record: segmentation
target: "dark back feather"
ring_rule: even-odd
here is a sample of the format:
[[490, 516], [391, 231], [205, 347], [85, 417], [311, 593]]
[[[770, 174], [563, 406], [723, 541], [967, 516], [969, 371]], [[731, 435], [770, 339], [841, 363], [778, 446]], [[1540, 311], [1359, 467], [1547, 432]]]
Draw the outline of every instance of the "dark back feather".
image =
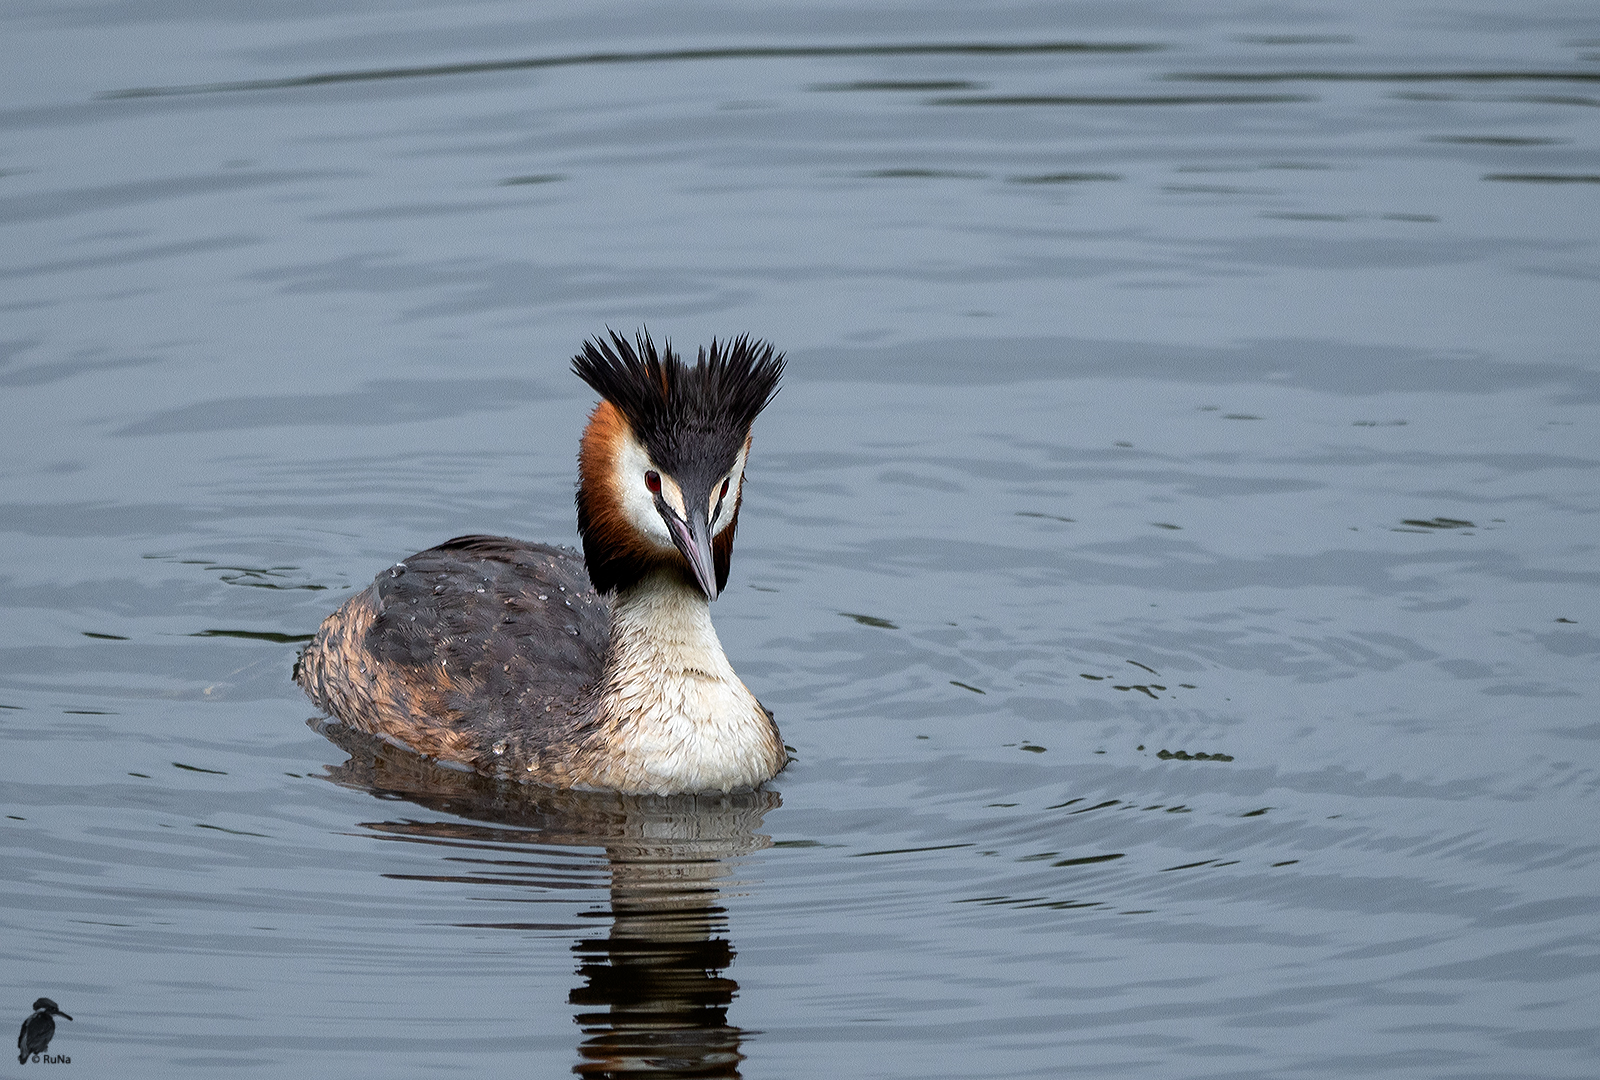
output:
[[[600, 681], [610, 640], [610, 607], [595, 594], [576, 552], [499, 537], [466, 535], [415, 555], [386, 571], [327, 620], [297, 665], [296, 678], [322, 708], [360, 730], [397, 740], [426, 755], [471, 764], [488, 773], [518, 759], [521, 747], [561, 745], [586, 718], [587, 697]], [[506, 754], [491, 750], [498, 742], [506, 743]]]

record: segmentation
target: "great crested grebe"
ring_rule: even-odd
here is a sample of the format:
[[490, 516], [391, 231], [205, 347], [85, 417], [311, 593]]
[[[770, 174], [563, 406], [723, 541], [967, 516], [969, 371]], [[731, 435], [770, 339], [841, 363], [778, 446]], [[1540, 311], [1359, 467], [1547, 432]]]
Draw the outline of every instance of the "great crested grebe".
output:
[[495, 777], [558, 786], [660, 794], [725, 791], [758, 786], [785, 767], [786, 751], [770, 715], [733, 672], [709, 617], [709, 605], [727, 583], [753, 421], [776, 393], [784, 362], [771, 345], [744, 337], [702, 348], [694, 366], [640, 333], [636, 348], [614, 332], [585, 344], [572, 370], [602, 397], [581, 436], [576, 503], [584, 557], [569, 549], [492, 536], [461, 536], [398, 563], [326, 619], [296, 666], [295, 678], [318, 706], [345, 724], [446, 763]]

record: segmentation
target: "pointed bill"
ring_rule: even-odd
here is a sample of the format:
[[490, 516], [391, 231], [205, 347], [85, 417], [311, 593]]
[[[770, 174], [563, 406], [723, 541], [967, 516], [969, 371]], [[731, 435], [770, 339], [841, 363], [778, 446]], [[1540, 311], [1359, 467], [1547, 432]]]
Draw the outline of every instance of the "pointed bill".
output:
[[703, 500], [690, 509], [690, 523], [686, 524], [670, 511], [663, 513], [676, 545], [688, 562], [698, 583], [710, 601], [716, 600], [718, 595], [717, 579], [711, 547], [710, 531]]

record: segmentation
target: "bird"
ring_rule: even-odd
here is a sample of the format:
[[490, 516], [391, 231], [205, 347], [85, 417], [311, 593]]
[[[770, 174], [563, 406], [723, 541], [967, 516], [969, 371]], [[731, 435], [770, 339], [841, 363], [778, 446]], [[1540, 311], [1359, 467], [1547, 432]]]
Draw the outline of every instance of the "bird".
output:
[[62, 1012], [54, 1001], [45, 997], [40, 997], [33, 1004], [33, 1012], [22, 1024], [18, 1039], [19, 1063], [25, 1063], [30, 1055], [45, 1053], [55, 1032], [54, 1016], [60, 1016], [70, 1021], [74, 1018]]
[[693, 365], [640, 329], [632, 342], [612, 330], [584, 342], [571, 370], [600, 396], [580, 437], [576, 505], [582, 551], [484, 534], [457, 537], [396, 563], [327, 617], [296, 663], [295, 678], [316, 705], [337, 721], [451, 768], [550, 787], [664, 795], [752, 790], [776, 775], [790, 760], [772, 715], [734, 673], [712, 623], [709, 606], [727, 586], [754, 421], [776, 395], [786, 360], [770, 343], [747, 335], [710, 342]]

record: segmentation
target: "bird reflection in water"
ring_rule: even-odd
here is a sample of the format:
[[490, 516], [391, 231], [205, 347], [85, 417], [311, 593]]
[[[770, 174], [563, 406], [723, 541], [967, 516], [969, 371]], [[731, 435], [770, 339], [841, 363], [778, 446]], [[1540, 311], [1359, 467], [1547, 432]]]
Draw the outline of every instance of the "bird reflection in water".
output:
[[[725, 973], [735, 958], [718, 886], [731, 872], [729, 859], [770, 846], [770, 838], [757, 832], [765, 813], [781, 804], [777, 793], [762, 791], [706, 796], [628, 796], [611, 793], [560, 791], [499, 782], [445, 768], [333, 722], [310, 722], [352, 756], [345, 764], [329, 770], [335, 782], [467, 820], [366, 823], [366, 827], [387, 835], [433, 843], [449, 842], [524, 850], [530, 846], [604, 848], [609, 873], [610, 911], [592, 913], [612, 918], [609, 934], [584, 937], [573, 945], [582, 982], [568, 996], [583, 1034], [573, 1072], [586, 1077], [738, 1077], [743, 1031], [728, 1022], [728, 1009], [739, 988]], [[478, 924], [509, 929], [536, 929], [532, 924]], [[515, 880], [496, 875], [498, 884]]]
[[649, 1074], [680, 1077], [737, 1077], [742, 1032], [728, 1023], [727, 1013], [738, 984], [722, 975], [736, 955], [728, 939], [716, 935], [726, 930], [725, 912], [705, 871], [716, 873], [721, 861], [711, 858], [695, 863], [619, 862], [613, 857], [612, 926], [608, 937], [584, 939], [573, 945], [585, 983], [571, 992], [568, 1002], [580, 1008], [575, 1018], [587, 1037], [578, 1049], [583, 1061], [573, 1070], [584, 1076], [603, 1077]]

